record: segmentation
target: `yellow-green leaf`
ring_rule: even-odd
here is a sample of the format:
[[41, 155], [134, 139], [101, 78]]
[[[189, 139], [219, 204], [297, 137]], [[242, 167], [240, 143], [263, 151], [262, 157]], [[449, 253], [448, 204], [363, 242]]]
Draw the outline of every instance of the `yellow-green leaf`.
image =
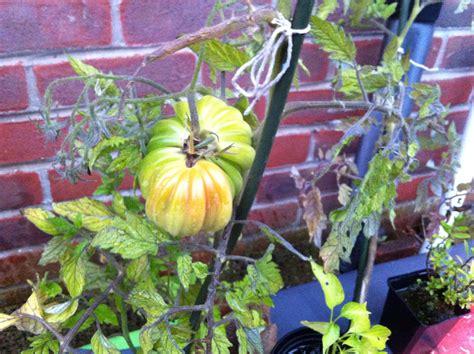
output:
[[342, 286], [336, 275], [329, 273], [325, 273], [323, 269], [320, 265], [313, 261], [311, 261], [311, 267], [313, 272], [321, 286], [325, 297], [326, 304], [331, 311], [336, 306], [340, 304], [344, 301], [344, 291]]
[[23, 210], [22, 214], [39, 229], [44, 232], [50, 235], [55, 236], [61, 234], [56, 228], [54, 224], [51, 221], [47, 220], [56, 216], [54, 214], [46, 210], [39, 208], [28, 208]]
[[15, 324], [18, 320], [19, 319], [14, 316], [0, 313], [0, 331], [2, 331], [7, 328]]
[[323, 335], [327, 332], [330, 323], [328, 322], [315, 322], [305, 321], [301, 321], [301, 324]]
[[98, 232], [112, 224], [113, 213], [102, 203], [89, 198], [81, 198], [76, 200], [59, 203], [53, 203], [53, 210], [58, 214], [67, 218], [73, 222], [79, 217], [81, 218], [83, 227], [91, 231]]
[[120, 354], [120, 352], [103, 334], [99, 331], [97, 331], [94, 335], [91, 340], [91, 344], [92, 348], [94, 354]]
[[63, 303], [51, 305], [47, 307], [45, 307], [44, 311], [46, 320], [51, 323], [61, 323], [65, 321], [76, 313], [79, 303], [77, 299], [75, 300], [71, 300]]

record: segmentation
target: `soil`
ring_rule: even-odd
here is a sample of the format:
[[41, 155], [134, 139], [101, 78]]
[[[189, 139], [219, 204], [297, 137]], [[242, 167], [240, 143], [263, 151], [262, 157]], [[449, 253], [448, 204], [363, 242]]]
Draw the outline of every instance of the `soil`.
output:
[[424, 282], [423, 282], [413, 284], [406, 288], [398, 291], [400, 297], [408, 306], [421, 323], [428, 326], [436, 324], [444, 321], [459, 315], [459, 310], [457, 307], [446, 304], [440, 296], [430, 294], [424, 287]]

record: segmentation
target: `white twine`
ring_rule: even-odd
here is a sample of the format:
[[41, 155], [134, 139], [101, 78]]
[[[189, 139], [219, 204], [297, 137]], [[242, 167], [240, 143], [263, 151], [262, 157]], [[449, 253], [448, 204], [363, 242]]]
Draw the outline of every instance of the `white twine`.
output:
[[[254, 98], [243, 114], [247, 114], [252, 110], [258, 99], [267, 93], [269, 89], [278, 82], [289, 68], [292, 55], [293, 43], [292, 34], [306, 34], [310, 29], [309, 25], [304, 29], [295, 29], [291, 28], [291, 22], [284, 18], [282, 14], [278, 13], [276, 17], [270, 22], [277, 26], [268, 40], [258, 54], [238, 69], [231, 80], [233, 86], [239, 93], [248, 98], [253, 97]], [[272, 79], [272, 75], [275, 64], [276, 55], [286, 38], [288, 44], [286, 60], [282, 66], [281, 71]], [[250, 73], [251, 87], [247, 90], [243, 89], [237, 82], [247, 68], [250, 68]]]
[[[418, 67], [426, 71], [433, 72], [439, 71], [439, 68], [437, 67], [433, 67], [431, 68], [424, 65], [420, 63], [413, 61], [415, 60], [410, 59], [410, 62], [413, 66]], [[398, 50], [398, 52], [402, 54], [402, 55], [406, 53], [405, 52], [403, 48], [401, 46]]]

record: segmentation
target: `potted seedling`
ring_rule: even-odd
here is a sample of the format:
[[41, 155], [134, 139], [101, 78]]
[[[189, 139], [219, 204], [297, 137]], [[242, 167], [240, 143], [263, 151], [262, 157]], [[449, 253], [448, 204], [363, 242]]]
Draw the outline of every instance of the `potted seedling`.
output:
[[[386, 342], [390, 334], [390, 330], [384, 326], [378, 325], [371, 326], [369, 316], [370, 312], [366, 309], [366, 303], [350, 302], [345, 303], [340, 310], [339, 314], [336, 318], [335, 307], [343, 303], [345, 297], [344, 290], [336, 275], [329, 273], [325, 273], [322, 267], [313, 261], [310, 261], [312, 270], [323, 290], [326, 305], [330, 311], [330, 316], [327, 322], [319, 322], [301, 321], [306, 328], [301, 328], [289, 333], [282, 338], [273, 350], [271, 354], [298, 353], [322, 353], [371, 353], [385, 350]], [[344, 318], [346, 323], [339, 324]], [[351, 323], [346, 327], [347, 320]]]
[[[394, 277], [388, 279], [389, 292], [385, 304], [381, 323], [392, 328], [393, 334], [389, 342], [390, 347], [396, 352], [434, 351], [446, 335], [455, 335], [449, 331], [458, 323], [460, 316], [467, 314], [473, 301], [474, 277], [473, 247], [469, 241], [472, 240], [472, 231], [466, 223], [467, 214], [461, 213], [455, 217], [453, 223], [449, 225], [445, 220], [440, 222], [440, 232], [432, 235], [425, 269]], [[464, 256], [454, 255], [450, 253], [452, 246], [458, 243], [464, 243]], [[464, 341], [460, 341], [457, 345], [461, 346]]]

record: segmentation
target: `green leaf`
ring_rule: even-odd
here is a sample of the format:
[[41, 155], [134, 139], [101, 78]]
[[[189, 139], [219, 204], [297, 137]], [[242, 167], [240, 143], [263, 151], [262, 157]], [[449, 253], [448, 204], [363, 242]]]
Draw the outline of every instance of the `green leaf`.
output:
[[369, 9], [369, 7], [373, 0], [359, 0], [355, 1], [350, 1], [351, 16], [350, 17], [351, 22], [350, 22], [352, 26], [358, 26], [361, 24], [361, 20], [365, 17]]
[[386, 342], [391, 333], [391, 332], [388, 328], [381, 325], [375, 325], [367, 331], [360, 333], [360, 335], [367, 339], [371, 345], [375, 347], [376, 349], [381, 350], [385, 349], [386, 345]]
[[39, 283], [38, 286], [39, 293], [49, 299], [52, 299], [61, 294], [62, 294], [62, 290], [61, 286], [57, 283], [56, 282], [48, 281], [45, 276]]
[[339, 241], [335, 232], [331, 232], [329, 236], [326, 241], [321, 248], [319, 256], [320, 256], [324, 263], [324, 270], [328, 272], [333, 271], [338, 271], [340, 264], [340, 256], [343, 252], [343, 246]]
[[49, 306], [44, 308], [45, 318], [48, 322], [53, 323], [61, 323], [65, 321], [76, 313], [79, 304], [78, 300], [71, 300], [66, 302], [54, 305]]
[[67, 218], [73, 222], [80, 216], [82, 220], [82, 226], [87, 229], [94, 232], [99, 232], [111, 224], [113, 215], [103, 203], [89, 198], [81, 198], [76, 200], [59, 203], [53, 203], [53, 210], [58, 214]]
[[336, 306], [340, 304], [344, 301], [344, 291], [342, 286], [336, 275], [329, 273], [325, 273], [322, 267], [315, 262], [311, 260], [311, 267], [314, 275], [315, 275], [323, 290], [327, 307], [331, 310]]
[[82, 254], [78, 255], [74, 253], [66, 256], [64, 260], [62, 260], [61, 273], [62, 278], [70, 295], [73, 297], [76, 297], [82, 294], [85, 286], [85, 280], [86, 272], [85, 263]]
[[192, 265], [193, 270], [197, 278], [202, 280], [206, 278], [208, 275], [209, 274], [208, 265], [202, 262], [198, 262], [193, 262]]
[[100, 323], [107, 324], [115, 326], [118, 326], [118, 320], [117, 316], [113, 310], [112, 311], [111, 307], [106, 304], [100, 304], [94, 311], [94, 313]]
[[122, 217], [125, 217], [125, 213], [127, 209], [125, 205], [124, 199], [122, 195], [119, 193], [114, 191], [113, 193], [112, 208], [114, 212]]
[[250, 352], [249, 349], [249, 345], [246, 334], [242, 327], [238, 327], [236, 333], [239, 345], [239, 352], [237, 353], [242, 354], [247, 354]]
[[30, 349], [21, 352], [21, 354], [49, 354], [50, 352], [54, 354], [59, 352], [60, 347], [59, 343], [53, 336], [50, 332], [48, 332], [27, 339], [31, 342]]
[[334, 12], [337, 8], [338, 4], [337, 0], [323, 0], [319, 7], [318, 7], [316, 16], [323, 20], [326, 20], [328, 16]]
[[244, 331], [253, 353], [258, 352], [256, 353], [263, 354], [264, 352], [263, 344], [262, 342], [261, 333], [265, 328], [265, 326], [259, 326], [261, 327], [251, 328], [244, 327]]
[[131, 293], [128, 299], [128, 301], [131, 305], [144, 310], [151, 317], [158, 317], [165, 313], [169, 306], [162, 297], [156, 290], [135, 288]]
[[38, 264], [43, 266], [47, 264], [52, 263], [59, 262], [60, 259], [64, 254], [67, 251], [70, 241], [66, 239], [59, 237], [55, 237], [48, 241], [46, 245], [43, 250], [41, 257]]
[[324, 353], [327, 353], [331, 346], [339, 339], [340, 335], [340, 329], [338, 325], [334, 323], [329, 323], [327, 330], [323, 336], [322, 339], [323, 345], [323, 349]]
[[320, 45], [323, 50], [329, 53], [331, 59], [340, 61], [352, 64], [355, 59], [356, 52], [356, 48], [350, 36], [345, 34], [344, 30], [327, 21], [321, 19], [316, 16], [311, 16], [311, 33], [313, 36], [316, 43]]
[[254, 279], [257, 287], [261, 290], [267, 290], [270, 295], [272, 295], [279, 291], [283, 286], [283, 281], [279, 270], [277, 265], [272, 261], [272, 253], [275, 246], [271, 243], [267, 250], [263, 256], [255, 262], [255, 265], [249, 265], [247, 268], [249, 274], [254, 274], [255, 278]]
[[142, 277], [147, 276], [147, 275], [149, 271], [149, 263], [148, 256], [144, 255], [140, 257], [132, 260], [127, 267], [127, 278], [132, 281], [136, 283], [137, 283], [144, 278]]
[[399, 40], [398, 36], [394, 36], [390, 41], [386, 48], [385, 49], [383, 55], [383, 61], [386, 63], [392, 62], [392, 61], [396, 60], [399, 47], [400, 47]]
[[[244, 52], [229, 44], [212, 39], [207, 41], [201, 45], [205, 45], [203, 56], [203, 60], [214, 69], [220, 71], [232, 71], [241, 66], [250, 60], [250, 57]], [[200, 45], [194, 45], [190, 47], [197, 53], [199, 53]]]
[[125, 145], [130, 143], [130, 139], [118, 136], [114, 136], [108, 139], [103, 139], [91, 150], [89, 160], [89, 167], [92, 171], [97, 160], [102, 156], [110, 153], [117, 150], [121, 147]]
[[185, 290], [186, 291], [188, 291], [191, 279], [192, 269], [193, 271], [192, 264], [192, 257], [189, 255], [182, 255], [184, 256], [179, 256], [177, 260], [177, 267], [178, 277], [180, 281], [181, 284]]
[[92, 350], [94, 354], [120, 354], [120, 352], [103, 334], [99, 331], [97, 331], [92, 338], [91, 341]]
[[350, 302], [345, 304], [341, 310], [340, 316], [351, 320], [351, 324], [348, 332], [353, 333], [359, 333], [368, 330], [370, 327], [369, 312], [366, 307], [366, 303], [361, 304], [354, 302]]
[[61, 233], [56, 229], [55, 224], [48, 220], [56, 216], [54, 214], [46, 210], [39, 208], [27, 208], [22, 211], [22, 214], [39, 229], [44, 232], [50, 235], [55, 236]]
[[214, 335], [211, 341], [211, 345], [212, 351], [213, 354], [230, 354], [230, 352], [229, 348], [232, 347], [232, 344], [227, 337], [225, 329], [226, 328], [222, 325], [214, 329]]
[[164, 240], [166, 235], [159, 230], [146, 220], [127, 211], [125, 220], [119, 217], [115, 217], [110, 227], [102, 230], [95, 236], [92, 242], [92, 246], [104, 249], [109, 249], [114, 253], [120, 254], [124, 259], [135, 259], [147, 254], [156, 254], [158, 250], [158, 243]]
[[305, 321], [301, 321], [301, 324], [312, 329], [313, 330], [323, 335], [328, 331], [330, 323], [328, 322], [315, 322]]

